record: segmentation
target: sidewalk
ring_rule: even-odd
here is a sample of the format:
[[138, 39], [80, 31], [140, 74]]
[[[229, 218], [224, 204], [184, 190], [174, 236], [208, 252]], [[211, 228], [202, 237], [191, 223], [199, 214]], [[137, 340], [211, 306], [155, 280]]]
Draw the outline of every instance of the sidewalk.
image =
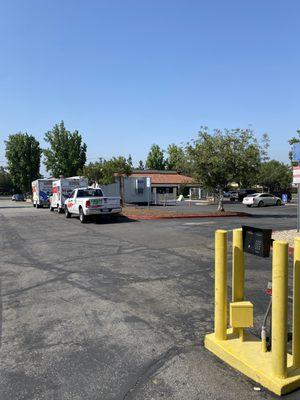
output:
[[272, 238], [275, 240], [279, 240], [286, 241], [289, 243], [289, 247], [293, 248], [294, 246], [294, 240], [296, 237], [300, 237], [300, 231], [298, 234], [296, 229], [293, 229], [289, 230], [277, 231], [273, 233]]

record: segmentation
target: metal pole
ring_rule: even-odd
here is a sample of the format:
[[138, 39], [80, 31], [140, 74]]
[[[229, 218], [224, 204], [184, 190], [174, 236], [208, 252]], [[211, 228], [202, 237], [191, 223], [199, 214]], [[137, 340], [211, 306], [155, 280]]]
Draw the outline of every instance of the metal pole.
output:
[[244, 299], [244, 264], [243, 241], [243, 236], [242, 229], [233, 229], [233, 244], [232, 267], [232, 302], [243, 301]]
[[217, 230], [215, 233], [215, 336], [217, 340], [226, 340], [227, 336], [227, 270], [227, 231], [223, 230]]
[[[244, 301], [244, 264], [243, 241], [243, 236], [242, 229], [240, 228], [238, 229], [234, 229], [233, 232], [232, 258], [232, 302]], [[234, 334], [235, 333], [239, 332], [240, 336], [244, 335], [242, 327], [240, 330], [236, 329], [233, 329]]]
[[292, 347], [293, 361], [293, 365], [298, 368], [300, 367], [300, 238], [295, 238], [294, 245], [294, 258], [293, 281], [293, 315], [292, 338]]
[[281, 241], [275, 241], [273, 247], [272, 285], [272, 363], [272, 369], [275, 376], [279, 378], [287, 378], [287, 319], [288, 297], [288, 243]]

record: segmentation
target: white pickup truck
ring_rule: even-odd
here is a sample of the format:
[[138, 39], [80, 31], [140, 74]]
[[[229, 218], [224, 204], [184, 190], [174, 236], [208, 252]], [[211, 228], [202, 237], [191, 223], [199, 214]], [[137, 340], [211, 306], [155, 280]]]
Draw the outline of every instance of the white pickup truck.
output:
[[120, 197], [105, 197], [101, 188], [78, 188], [73, 191], [68, 199], [66, 199], [64, 209], [66, 218], [70, 218], [72, 214], [79, 216], [80, 222], [85, 223], [89, 216], [112, 215], [119, 214], [122, 210]]

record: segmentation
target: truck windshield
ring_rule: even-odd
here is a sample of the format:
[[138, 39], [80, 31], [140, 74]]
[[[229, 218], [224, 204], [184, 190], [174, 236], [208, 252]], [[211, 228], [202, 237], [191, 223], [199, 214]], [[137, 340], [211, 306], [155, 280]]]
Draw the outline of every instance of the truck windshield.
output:
[[77, 193], [77, 198], [84, 197], [103, 197], [103, 193], [101, 189], [79, 189]]

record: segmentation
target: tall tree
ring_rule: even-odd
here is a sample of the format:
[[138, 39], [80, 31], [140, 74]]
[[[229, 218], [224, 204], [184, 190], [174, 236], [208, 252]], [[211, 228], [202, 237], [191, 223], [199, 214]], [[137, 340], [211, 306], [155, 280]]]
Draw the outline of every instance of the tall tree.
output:
[[142, 160], [140, 160], [137, 168], [139, 170], [144, 170], [145, 169], [144, 164]]
[[8, 163], [8, 171], [15, 187], [26, 193], [31, 190], [31, 182], [40, 177], [40, 162], [42, 151], [38, 141], [33, 136], [26, 133], [20, 133], [22, 132], [8, 136], [6, 143], [6, 156]]
[[261, 164], [260, 171], [258, 177], [258, 183], [264, 187], [264, 188], [270, 192], [278, 190], [290, 188], [292, 181], [292, 172], [290, 166], [276, 160], [271, 160]]
[[14, 186], [10, 175], [6, 169], [2, 166], [0, 166], [0, 193], [10, 194], [13, 192]]
[[51, 131], [46, 132], [45, 137], [45, 141], [49, 144], [49, 148], [44, 150], [45, 162], [46, 168], [53, 176], [58, 177], [61, 175], [68, 177], [72, 176], [76, 176], [86, 163], [86, 154], [87, 148], [86, 144], [82, 142], [82, 137], [77, 130], [72, 133], [66, 129], [63, 120], [61, 123], [55, 125]]
[[[297, 135], [293, 137], [288, 141], [291, 147], [295, 144], [298, 143], [300, 143], [300, 130], [297, 130], [296, 133]], [[292, 163], [293, 160], [293, 153], [291, 149], [289, 153], [289, 158]]]
[[133, 163], [131, 154], [130, 153], [127, 159], [127, 164], [131, 166], [132, 167], [133, 167]]
[[164, 170], [165, 168], [164, 152], [157, 144], [153, 144], [150, 149], [146, 162], [146, 167], [147, 169], [158, 170]]
[[170, 144], [167, 150], [168, 156], [166, 160], [166, 166], [168, 170], [171, 170], [176, 171], [180, 173], [186, 172], [187, 165], [185, 152], [183, 148], [174, 144]]
[[214, 190], [218, 189], [219, 199], [218, 210], [224, 211], [223, 200], [223, 191], [231, 182], [237, 182], [241, 185], [248, 185], [255, 180], [259, 171], [261, 155], [261, 149], [251, 130], [233, 129], [235, 130], [214, 130], [211, 135], [207, 127], [202, 127], [198, 134], [198, 138], [186, 147], [193, 164], [193, 173], [196, 179], [200, 182], [207, 188]]
[[266, 162], [270, 160], [269, 155], [270, 139], [268, 133], [264, 133], [262, 136], [261, 143], [261, 157], [263, 162]]

